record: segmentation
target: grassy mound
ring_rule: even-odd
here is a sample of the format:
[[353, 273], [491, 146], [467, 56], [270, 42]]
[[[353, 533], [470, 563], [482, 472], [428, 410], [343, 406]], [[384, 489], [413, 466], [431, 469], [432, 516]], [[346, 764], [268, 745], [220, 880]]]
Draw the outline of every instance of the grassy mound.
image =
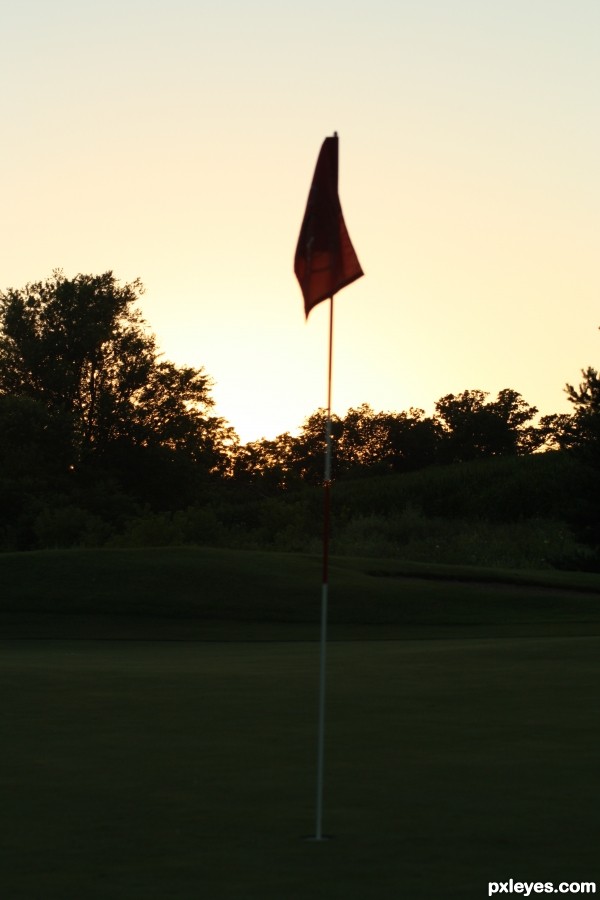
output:
[[[167, 622], [170, 636], [205, 636], [210, 633], [239, 636], [268, 637], [293, 627], [304, 626], [304, 634], [313, 634], [319, 620], [321, 563], [317, 556], [208, 548], [157, 548], [133, 550], [46, 551], [0, 555], [0, 617], [6, 634], [50, 634], [78, 620], [87, 636], [103, 633], [160, 636], [160, 622]], [[330, 569], [330, 620], [333, 628], [353, 629], [357, 636], [369, 629], [380, 629], [380, 636], [408, 635], [419, 630], [494, 629], [522, 627], [529, 629], [566, 625], [586, 631], [600, 623], [600, 576], [584, 573], [532, 572], [408, 563], [388, 559], [334, 557]]]

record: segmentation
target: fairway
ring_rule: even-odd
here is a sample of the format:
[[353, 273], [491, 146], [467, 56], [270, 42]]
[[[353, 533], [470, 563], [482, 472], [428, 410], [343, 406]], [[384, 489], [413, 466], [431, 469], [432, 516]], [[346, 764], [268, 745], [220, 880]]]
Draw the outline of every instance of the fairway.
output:
[[311, 642], [217, 642], [5, 641], [0, 644], [0, 683], [5, 737], [0, 752], [3, 806], [1, 892], [9, 900], [278, 900], [389, 898], [473, 900], [487, 896], [488, 880], [600, 880], [597, 862], [600, 776], [597, 763], [600, 728], [597, 705], [600, 668], [599, 637], [512, 638], [334, 642], [329, 647], [325, 829], [334, 839], [318, 845], [301, 840], [313, 830], [318, 647]]

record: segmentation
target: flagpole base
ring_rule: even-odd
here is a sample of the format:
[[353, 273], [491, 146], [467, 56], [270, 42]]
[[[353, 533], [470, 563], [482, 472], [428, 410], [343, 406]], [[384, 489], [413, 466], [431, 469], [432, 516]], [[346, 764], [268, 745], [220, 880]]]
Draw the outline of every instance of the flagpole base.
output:
[[333, 840], [333, 835], [323, 835], [319, 836], [308, 836], [302, 838], [306, 842], [328, 842]]

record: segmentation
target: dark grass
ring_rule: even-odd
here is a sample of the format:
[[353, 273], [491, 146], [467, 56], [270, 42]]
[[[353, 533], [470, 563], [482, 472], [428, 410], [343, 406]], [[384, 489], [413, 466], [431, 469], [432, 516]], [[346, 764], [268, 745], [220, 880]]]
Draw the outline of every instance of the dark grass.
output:
[[[159, 548], [155, 549], [52, 551], [0, 555], [0, 632], [8, 637], [157, 637], [254, 639], [315, 636], [319, 618], [321, 565], [320, 558], [301, 554], [195, 548]], [[600, 576], [586, 573], [534, 572], [404, 563], [386, 559], [334, 557], [330, 573], [330, 619], [333, 637], [389, 636], [468, 634], [539, 634], [551, 628], [584, 634], [596, 633], [600, 624]]]
[[486, 896], [488, 880], [599, 880], [598, 859], [600, 718], [597, 713], [600, 638], [543, 638], [332, 643], [329, 652], [325, 827], [335, 838], [324, 844], [305, 843], [300, 837], [314, 831], [314, 766], [318, 647], [309, 643], [172, 643], [7, 641], [0, 643], [0, 684], [4, 738], [0, 744], [1, 824], [0, 895], [11, 900], [286, 900], [354, 900], [407, 897], [413, 900], [477, 900]]
[[[320, 561], [313, 556], [173, 547], [163, 550], [50, 552], [0, 555], [0, 624], [3, 636], [39, 639], [0, 641], [0, 690], [5, 738], [0, 745], [0, 777], [3, 801], [0, 894], [12, 900], [186, 900], [199, 897], [224, 900], [397, 898], [468, 900], [486, 896], [488, 880], [598, 880], [597, 845], [600, 777], [596, 759], [600, 725], [596, 709], [600, 669], [599, 577], [593, 575], [432, 566], [374, 559], [333, 559], [331, 575], [325, 828], [335, 839], [318, 845], [300, 839], [314, 830], [314, 801]], [[161, 638], [157, 641], [109, 640], [115, 638]], [[88, 640], [42, 640], [70, 636]]]

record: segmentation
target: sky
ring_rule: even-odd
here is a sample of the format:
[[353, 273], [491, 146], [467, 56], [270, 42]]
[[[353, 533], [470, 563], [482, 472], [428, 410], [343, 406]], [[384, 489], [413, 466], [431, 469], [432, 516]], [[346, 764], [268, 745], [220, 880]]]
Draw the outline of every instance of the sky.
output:
[[600, 365], [600, 53], [600, 4], [595, 0], [319, 0], [22, 0], [2, 5], [0, 221], [0, 290], [48, 278], [57, 267], [68, 277], [112, 271], [121, 281], [143, 280], [142, 313], [167, 360], [202, 368], [212, 377], [215, 408], [245, 441], [296, 431], [308, 415], [326, 404], [328, 303], [321, 303], [305, 322], [301, 292], [293, 274], [293, 254], [321, 141], [336, 130], [340, 137], [339, 192], [346, 223], [365, 276], [336, 295], [332, 406], [338, 415], [365, 402], [377, 410], [433, 409], [436, 399], [468, 389], [514, 389], [543, 414], [569, 411], [564, 384], [580, 382], [581, 368]]

